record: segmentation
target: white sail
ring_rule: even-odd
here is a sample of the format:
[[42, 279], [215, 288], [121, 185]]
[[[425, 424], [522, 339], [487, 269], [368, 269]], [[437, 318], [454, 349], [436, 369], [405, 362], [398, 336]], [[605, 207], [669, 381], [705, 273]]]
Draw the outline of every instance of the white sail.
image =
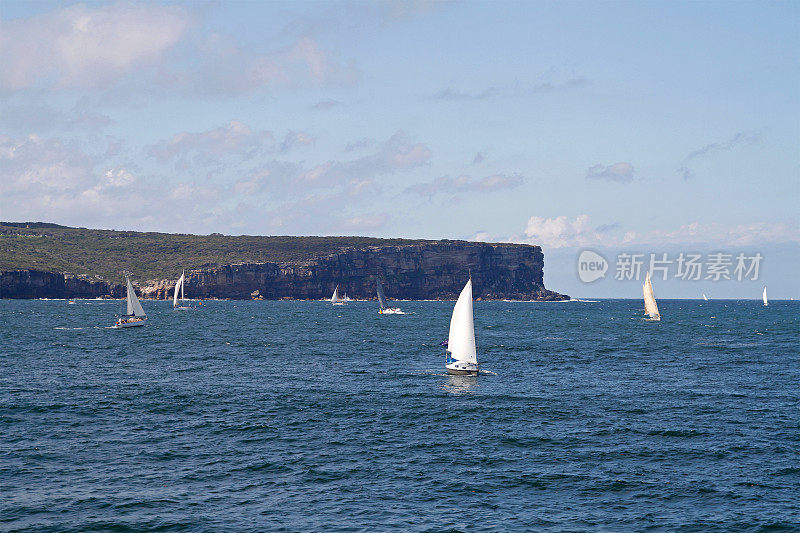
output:
[[704, 300], [707, 301], [708, 301], [708, 300], [707, 296], [703, 293], [702, 295]]
[[184, 293], [185, 281], [185, 271], [182, 272], [181, 281], [181, 294], [180, 299], [183, 300], [185, 299]]
[[470, 279], [463, 289], [454, 307], [450, 326], [447, 351], [451, 352], [453, 358], [468, 363], [477, 364], [477, 358], [473, 314], [472, 281]]
[[652, 318], [660, 318], [660, 314], [658, 310], [650, 277], [648, 272], [646, 275], [646, 279], [643, 286], [643, 290], [645, 309], [645, 313]]
[[378, 279], [377, 286], [377, 295], [381, 311], [388, 308], [388, 306], [382, 287], [381, 281]]
[[183, 298], [183, 291], [184, 275], [183, 273], [176, 283], [174, 294], [173, 303], [173, 307], [178, 307], [178, 301], [179, 291], [181, 296], [181, 301]]
[[133, 315], [137, 317], [146, 317], [145, 313], [135, 293], [134, 287], [132, 285], [129, 279], [126, 276], [127, 286], [127, 315]]
[[333, 303], [339, 302], [340, 300], [338, 293], [338, 288], [339, 286], [337, 285], [334, 291], [330, 301]]
[[762, 296], [764, 306], [768, 306], [767, 291], [767, 289], [765, 285]]

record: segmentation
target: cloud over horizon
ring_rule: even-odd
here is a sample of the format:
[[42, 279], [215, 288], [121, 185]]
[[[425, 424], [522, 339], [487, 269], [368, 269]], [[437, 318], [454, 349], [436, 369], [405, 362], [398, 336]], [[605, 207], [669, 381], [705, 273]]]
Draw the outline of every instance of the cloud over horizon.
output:
[[[627, 247], [638, 246], [678, 245], [708, 247], [723, 246], [749, 246], [761, 244], [795, 242], [800, 243], [800, 226], [789, 222], [740, 224], [728, 226], [718, 223], [701, 223], [695, 222], [681, 225], [673, 229], [658, 229], [643, 231], [624, 231], [621, 225], [617, 223], [593, 226], [588, 215], [583, 214], [571, 219], [566, 216], [549, 217], [534, 216], [530, 217], [522, 236], [508, 238], [504, 241], [532, 244], [553, 248], [563, 248], [593, 246]], [[483, 241], [490, 237], [484, 232], [479, 235]]]
[[759, 135], [754, 132], [737, 132], [732, 138], [724, 142], [708, 144], [700, 148], [689, 153], [684, 159], [677, 171], [681, 174], [684, 180], [689, 180], [694, 177], [694, 173], [690, 166], [691, 163], [708, 155], [729, 151], [735, 148], [743, 145], [752, 144], [759, 140]]
[[586, 179], [593, 180], [601, 180], [622, 183], [629, 183], [634, 180], [634, 168], [631, 163], [625, 162], [619, 162], [614, 164], [606, 166], [601, 164], [595, 165], [589, 168], [586, 175]]
[[0, 47], [3, 51], [4, 65], [0, 72], [0, 89], [6, 91], [18, 91], [26, 88], [51, 86], [58, 89], [81, 88], [105, 88], [137, 69], [160, 61], [168, 50], [182, 39], [195, 18], [185, 7], [119, 3], [91, 9], [83, 4], [76, 4], [27, 19], [0, 21]]
[[404, 192], [424, 196], [433, 196], [438, 194], [453, 195], [458, 193], [479, 192], [487, 193], [517, 187], [525, 182], [519, 174], [493, 174], [480, 179], [475, 179], [467, 175], [460, 175], [456, 177], [442, 176], [428, 182], [418, 183], [407, 187]]
[[151, 3], [116, 3], [97, 7], [75, 4], [28, 18], [0, 22], [0, 47], [4, 56], [4, 67], [0, 72], [0, 92], [12, 93], [30, 89], [50, 91], [81, 90], [103, 91], [122, 83], [202, 95], [233, 96], [276, 87], [293, 87], [352, 86], [358, 82], [359, 73], [353, 61], [341, 63], [312, 37], [301, 36], [285, 46], [266, 51], [256, 52], [242, 45], [236, 37], [202, 29], [202, 10], [181, 6], [164, 6]]
[[458, 89], [446, 88], [437, 93], [433, 97], [434, 100], [454, 101], [469, 101], [482, 100], [494, 98], [515, 98], [540, 94], [544, 94], [563, 91], [588, 85], [589, 83], [588, 79], [582, 76], [569, 79], [562, 82], [544, 82], [528, 86], [513, 86], [509, 87], [497, 86], [493, 86], [477, 91], [472, 92]]

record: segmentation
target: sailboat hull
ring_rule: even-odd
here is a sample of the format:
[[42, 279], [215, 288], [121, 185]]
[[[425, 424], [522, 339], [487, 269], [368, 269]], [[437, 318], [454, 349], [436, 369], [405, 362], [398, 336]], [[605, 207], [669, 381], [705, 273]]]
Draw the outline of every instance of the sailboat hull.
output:
[[449, 368], [447, 368], [447, 370], [448, 374], [453, 375], [458, 375], [477, 376], [478, 374], [478, 370], [461, 370]]
[[399, 308], [387, 308], [378, 311], [380, 315], [381, 314], [387, 315], [390, 314], [406, 314]]
[[114, 327], [118, 329], [125, 328], [129, 328], [133, 327], [144, 326], [146, 322], [146, 319], [132, 319], [134, 320], [128, 319], [124, 320], [120, 319], [115, 323]]
[[446, 364], [446, 369], [448, 374], [455, 375], [472, 375], [477, 376], [479, 371], [477, 364], [463, 362], [461, 361], [454, 361]]

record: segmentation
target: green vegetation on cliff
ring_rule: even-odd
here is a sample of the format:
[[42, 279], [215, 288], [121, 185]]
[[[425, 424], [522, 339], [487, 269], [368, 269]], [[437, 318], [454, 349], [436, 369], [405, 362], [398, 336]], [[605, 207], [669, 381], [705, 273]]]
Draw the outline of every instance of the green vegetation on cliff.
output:
[[133, 278], [139, 280], [172, 279], [182, 270], [246, 262], [300, 262], [317, 256], [331, 254], [347, 248], [411, 244], [431, 241], [356, 237], [239, 236], [174, 234], [73, 228], [46, 223], [22, 223], [0, 222], [0, 271], [31, 269], [53, 272], [66, 272], [96, 276], [116, 282], [124, 269], [131, 272]]

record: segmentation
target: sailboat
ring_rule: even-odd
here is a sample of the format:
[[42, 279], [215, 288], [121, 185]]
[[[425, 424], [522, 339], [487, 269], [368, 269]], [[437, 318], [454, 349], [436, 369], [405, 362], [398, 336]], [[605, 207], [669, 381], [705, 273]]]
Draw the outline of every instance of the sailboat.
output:
[[127, 300], [126, 312], [115, 323], [115, 328], [125, 328], [139, 326], [143, 326], [147, 319], [146, 315], [135, 293], [135, 291], [127, 275], [125, 276], [127, 287], [127, 293], [126, 302]]
[[461, 292], [453, 310], [446, 350], [446, 369], [449, 374], [460, 375], [478, 375], [478, 368], [473, 313], [472, 280], [470, 278]]
[[767, 291], [767, 289], [765, 285], [762, 296], [764, 306], [768, 306]]
[[645, 314], [649, 315], [651, 320], [662, 320], [657, 306], [652, 285], [650, 278], [649, 272], [647, 272], [645, 282], [643, 286], [643, 292], [645, 308]]
[[[183, 271], [181, 276], [176, 283], [174, 292], [173, 305], [174, 310], [189, 310], [194, 308], [190, 306], [184, 305], [184, 299], [185, 271]], [[180, 292], [180, 304], [178, 296]]]
[[330, 300], [333, 305], [344, 305], [345, 301], [340, 297], [338, 291], [339, 287], [338, 283], [337, 285], [332, 296]]
[[702, 295], [704, 300], [707, 301], [708, 301], [708, 300], [707, 296], [703, 293]]
[[377, 282], [377, 295], [380, 307], [378, 314], [404, 314], [399, 307], [389, 307], [385, 296], [382, 287], [380, 278]]

